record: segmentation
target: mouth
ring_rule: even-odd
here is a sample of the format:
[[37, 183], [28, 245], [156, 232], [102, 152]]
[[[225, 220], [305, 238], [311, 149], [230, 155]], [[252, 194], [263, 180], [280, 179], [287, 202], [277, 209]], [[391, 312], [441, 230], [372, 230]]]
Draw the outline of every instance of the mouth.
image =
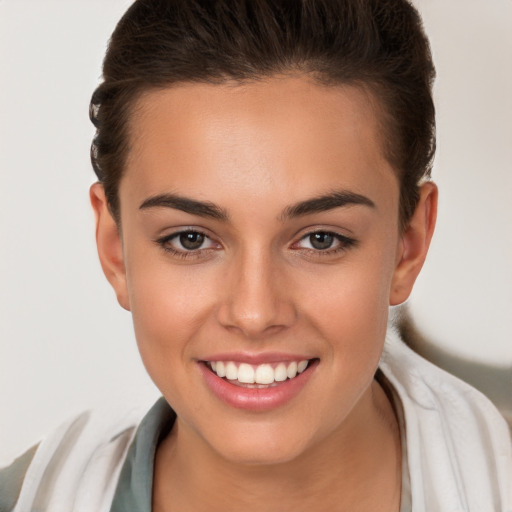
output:
[[237, 361], [221, 358], [214, 360], [206, 360], [198, 361], [198, 366], [202, 373], [206, 384], [212, 393], [228, 405], [238, 409], [257, 412], [268, 411], [284, 405], [294, 399], [300, 393], [314, 373], [320, 362], [318, 358], [307, 359], [279, 360], [257, 364], [243, 360]]
[[248, 388], [263, 389], [280, 385], [282, 383], [295, 378], [306, 370], [315, 359], [304, 359], [297, 361], [286, 361], [261, 364], [257, 365], [232, 361], [205, 361], [204, 364], [216, 375], [234, 385]]

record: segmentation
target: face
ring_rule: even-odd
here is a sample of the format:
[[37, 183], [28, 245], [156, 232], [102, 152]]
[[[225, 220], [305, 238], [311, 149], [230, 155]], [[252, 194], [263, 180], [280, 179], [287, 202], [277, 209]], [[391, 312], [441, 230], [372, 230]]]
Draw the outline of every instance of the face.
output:
[[250, 464], [289, 461], [330, 440], [349, 435], [367, 415], [373, 378], [383, 346], [389, 304], [403, 301], [413, 283], [403, 264], [414, 247], [398, 229], [399, 186], [393, 170], [384, 157], [377, 118], [370, 96], [352, 87], [324, 87], [304, 78], [288, 77], [240, 85], [187, 84], [147, 94], [140, 99], [131, 122], [131, 145], [126, 171], [120, 184], [121, 237], [101, 210], [102, 200], [97, 199], [100, 256], [106, 273], [117, 292], [120, 303], [132, 312], [140, 353], [149, 374], [178, 415], [180, 429], [226, 459]]

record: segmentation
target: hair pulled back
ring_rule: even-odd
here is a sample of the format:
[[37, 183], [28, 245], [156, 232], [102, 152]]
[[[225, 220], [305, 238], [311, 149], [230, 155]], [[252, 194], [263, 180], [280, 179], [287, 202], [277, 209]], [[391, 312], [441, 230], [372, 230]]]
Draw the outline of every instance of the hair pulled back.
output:
[[405, 0], [137, 0], [120, 20], [111, 37], [103, 65], [103, 81], [92, 95], [89, 115], [97, 130], [91, 148], [92, 165], [99, 180], [103, 183], [111, 212], [119, 223], [118, 188], [129, 150], [129, 119], [136, 101], [143, 92], [185, 82], [223, 83], [228, 80], [255, 80], [286, 73], [305, 73], [325, 85], [353, 85], [365, 87], [373, 94], [381, 110], [383, 139], [387, 158], [397, 173], [400, 183], [400, 219], [404, 226], [416, 208], [420, 181], [429, 177], [435, 149], [435, 114], [431, 91], [435, 72], [428, 43], [417, 11]]

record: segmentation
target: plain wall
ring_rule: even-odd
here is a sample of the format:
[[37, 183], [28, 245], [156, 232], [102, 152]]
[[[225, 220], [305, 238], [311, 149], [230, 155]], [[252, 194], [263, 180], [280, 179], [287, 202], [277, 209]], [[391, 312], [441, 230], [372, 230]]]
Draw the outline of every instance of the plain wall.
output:
[[[151, 402], [158, 394], [139, 360], [129, 314], [120, 308], [103, 276], [95, 252], [93, 219], [88, 200], [88, 187], [94, 180], [88, 157], [93, 128], [87, 117], [90, 96], [100, 77], [101, 62], [111, 30], [130, 2], [126, 0], [0, 0], [0, 449], [0, 466], [72, 415], [91, 407], [128, 407]], [[410, 302], [412, 313], [421, 330], [434, 342], [455, 353], [495, 365], [512, 364], [512, 86], [512, 3], [508, 0], [417, 0], [431, 41], [438, 74], [435, 94], [438, 112], [438, 152], [433, 175], [441, 190], [438, 227], [429, 259]]]

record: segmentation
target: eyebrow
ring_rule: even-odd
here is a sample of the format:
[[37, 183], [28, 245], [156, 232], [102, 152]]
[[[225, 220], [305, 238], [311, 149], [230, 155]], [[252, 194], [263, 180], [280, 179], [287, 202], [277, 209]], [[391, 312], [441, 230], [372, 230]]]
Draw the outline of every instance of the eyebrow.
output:
[[142, 210], [157, 207], [163, 207], [176, 209], [191, 214], [203, 217], [209, 217], [218, 220], [227, 221], [229, 217], [225, 210], [210, 202], [199, 201], [174, 194], [161, 194], [147, 199], [140, 205], [139, 209]]
[[[365, 196], [345, 190], [340, 191], [334, 191], [327, 194], [303, 201], [287, 207], [283, 211], [279, 218], [282, 222], [287, 219], [293, 218], [353, 205], [363, 205], [371, 208], [375, 208], [375, 203]], [[157, 207], [173, 208], [190, 214], [202, 217], [207, 217], [222, 221], [229, 221], [229, 216], [227, 211], [211, 202], [206, 202], [200, 201], [170, 193], [153, 196], [143, 201], [139, 208], [141, 210]]]
[[327, 194], [303, 201], [290, 206], [286, 208], [281, 216], [282, 220], [293, 218], [330, 210], [341, 207], [345, 207], [353, 205], [362, 205], [372, 208], [376, 207], [374, 202], [367, 197], [350, 191], [342, 190], [340, 191], [334, 191]]

